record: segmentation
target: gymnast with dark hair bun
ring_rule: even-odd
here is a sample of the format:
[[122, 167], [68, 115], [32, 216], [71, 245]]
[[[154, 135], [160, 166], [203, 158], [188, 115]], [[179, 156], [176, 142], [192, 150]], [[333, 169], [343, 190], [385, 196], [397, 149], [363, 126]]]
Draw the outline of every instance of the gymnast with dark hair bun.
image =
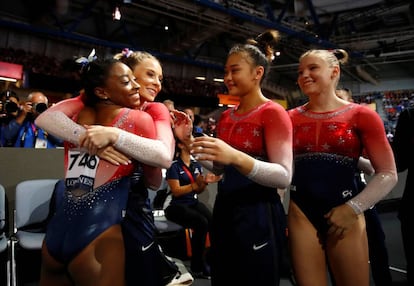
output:
[[223, 173], [223, 179], [218, 182], [218, 189], [213, 211], [213, 216], [210, 234], [211, 248], [211, 286], [228, 285], [229, 278], [233, 285], [279, 285], [283, 250], [285, 246], [285, 213], [277, 189], [289, 187], [292, 173], [292, 125], [286, 110], [279, 104], [265, 97], [262, 92], [261, 85], [269, 69], [269, 65], [274, 58], [274, 48], [279, 36], [278, 31], [268, 30], [254, 39], [249, 39], [246, 43], [233, 46], [228, 54], [224, 72], [224, 82], [230, 95], [238, 96], [241, 101], [238, 105], [223, 112], [218, 122], [217, 137], [203, 136], [194, 139], [192, 152], [198, 161], [217, 175]]

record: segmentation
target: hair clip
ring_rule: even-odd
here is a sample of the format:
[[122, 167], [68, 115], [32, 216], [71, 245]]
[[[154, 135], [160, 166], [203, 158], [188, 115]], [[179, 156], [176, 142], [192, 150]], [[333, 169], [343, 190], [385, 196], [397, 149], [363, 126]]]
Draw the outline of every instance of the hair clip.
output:
[[76, 62], [82, 64], [80, 65], [84, 66], [92, 62], [97, 59], [97, 56], [95, 54], [95, 49], [93, 49], [90, 54], [89, 54], [87, 58], [86, 57], [82, 57], [77, 59]]
[[129, 48], [124, 48], [122, 51], [123, 56], [127, 58], [131, 56], [133, 52], [134, 51], [127, 49]]

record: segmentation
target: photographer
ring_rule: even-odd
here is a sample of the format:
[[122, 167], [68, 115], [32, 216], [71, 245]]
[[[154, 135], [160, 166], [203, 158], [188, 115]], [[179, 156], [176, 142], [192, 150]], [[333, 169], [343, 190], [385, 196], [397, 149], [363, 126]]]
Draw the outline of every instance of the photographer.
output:
[[13, 147], [17, 137], [18, 131], [26, 116], [23, 110], [26, 109], [26, 110], [32, 107], [25, 107], [19, 103], [19, 98], [15, 92], [10, 90], [6, 90], [0, 94], [0, 105], [1, 135], [1, 139], [0, 143], [2, 147]]
[[18, 126], [17, 137], [14, 143], [14, 147], [33, 148], [50, 148], [63, 147], [63, 141], [60, 139], [49, 134], [37, 126], [34, 123], [37, 116], [48, 108], [48, 99], [42, 92], [36, 91], [29, 94], [25, 103], [23, 104], [19, 114], [16, 119]]

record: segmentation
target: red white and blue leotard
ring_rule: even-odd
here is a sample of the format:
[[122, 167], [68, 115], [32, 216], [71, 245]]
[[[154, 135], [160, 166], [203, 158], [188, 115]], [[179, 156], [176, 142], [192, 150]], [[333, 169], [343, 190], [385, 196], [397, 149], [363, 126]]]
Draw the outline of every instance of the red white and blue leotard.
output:
[[380, 155], [381, 146], [388, 144], [384, 130], [383, 122], [378, 114], [364, 106], [351, 103], [331, 112], [318, 113], [307, 110], [306, 106], [301, 106], [289, 111], [293, 126], [294, 170], [290, 192], [290, 197], [300, 208], [321, 234], [325, 233], [328, 228], [324, 215], [334, 207], [346, 202], [358, 194], [361, 190], [357, 185], [353, 175], [357, 172], [357, 163], [363, 149], [367, 151], [369, 158], [376, 161], [381, 161]]
[[[45, 239], [47, 248], [53, 257], [63, 263], [68, 263], [84, 248], [99, 235], [110, 227], [121, 222], [126, 206], [130, 184], [130, 176], [137, 166], [135, 160], [133, 164], [117, 166], [81, 151], [71, 144], [65, 144], [65, 176], [66, 188], [62, 202], [48, 226]], [[145, 137], [155, 137], [154, 127], [142, 126], [142, 119], [144, 115], [152, 120], [146, 112], [123, 108], [114, 120], [112, 126], [118, 127], [126, 131]]]
[[[257, 184], [231, 166], [225, 166], [223, 178], [218, 184], [218, 190], [214, 206], [212, 226], [210, 236], [211, 240], [212, 262], [211, 266], [212, 274], [212, 285], [228, 285], [228, 277], [232, 277], [232, 282], [236, 285], [279, 285], [280, 277], [279, 266], [285, 230], [285, 216], [282, 204], [276, 189]], [[232, 108], [223, 112], [219, 121], [217, 131], [217, 136], [233, 147], [246, 153], [260, 160], [269, 162], [271, 158], [275, 159], [280, 151], [277, 143], [285, 139], [286, 134], [291, 132], [291, 123], [286, 111], [278, 103], [268, 101], [243, 114], [237, 114], [237, 108]]]

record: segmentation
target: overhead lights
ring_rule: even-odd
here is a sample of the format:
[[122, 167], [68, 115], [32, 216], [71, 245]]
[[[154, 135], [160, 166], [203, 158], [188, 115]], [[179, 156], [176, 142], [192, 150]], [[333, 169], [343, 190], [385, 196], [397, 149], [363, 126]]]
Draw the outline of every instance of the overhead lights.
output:
[[224, 79], [220, 78], [214, 78], [213, 81], [218, 82], [224, 82]]
[[115, 20], [119, 21], [121, 18], [121, 14], [120, 10], [118, 6], [115, 6], [114, 10], [112, 14], [113, 18], [113, 20]]
[[202, 76], [198, 76], [196, 77], [195, 78], [195, 79], [205, 81], [206, 79], [206, 78]]
[[17, 82], [17, 79], [13, 78], [5, 77], [0, 76], [0, 80], [13, 82]]

